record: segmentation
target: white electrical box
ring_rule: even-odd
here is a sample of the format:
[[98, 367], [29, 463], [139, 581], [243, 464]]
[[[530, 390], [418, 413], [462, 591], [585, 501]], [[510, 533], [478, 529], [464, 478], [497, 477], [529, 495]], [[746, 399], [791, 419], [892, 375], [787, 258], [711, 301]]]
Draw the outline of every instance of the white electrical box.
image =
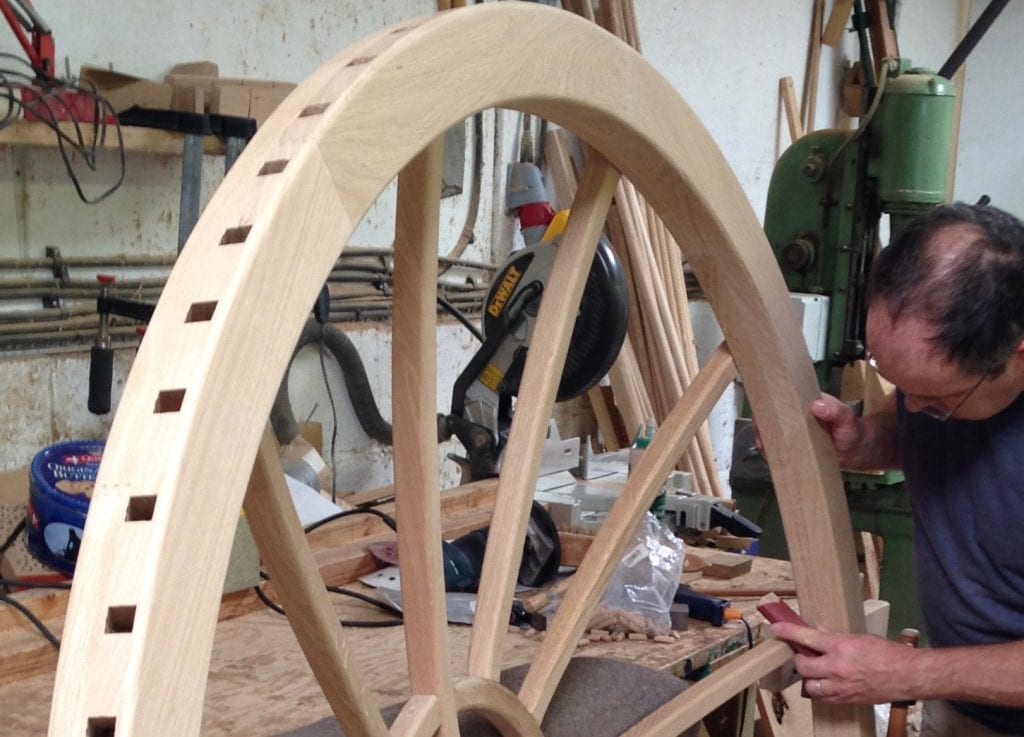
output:
[[791, 293], [791, 297], [798, 314], [804, 339], [810, 354], [812, 361], [817, 362], [825, 359], [829, 314], [829, 300], [827, 296], [805, 293]]

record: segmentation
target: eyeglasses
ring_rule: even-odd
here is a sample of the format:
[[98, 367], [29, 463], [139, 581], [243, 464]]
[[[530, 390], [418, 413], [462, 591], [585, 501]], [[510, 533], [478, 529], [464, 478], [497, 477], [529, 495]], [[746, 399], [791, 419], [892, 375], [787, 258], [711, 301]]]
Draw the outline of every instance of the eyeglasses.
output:
[[[971, 388], [964, 392], [959, 400], [951, 410], [942, 410], [939, 405], [948, 402], [955, 394], [937, 397], [932, 396], [912, 394], [904, 392], [905, 396], [912, 396], [925, 405], [918, 412], [938, 421], [944, 422], [952, 418], [963, 406], [984, 382], [988, 378], [988, 374], [983, 374]], [[865, 354], [865, 359], [869, 366], [878, 371], [878, 365], [870, 351]]]

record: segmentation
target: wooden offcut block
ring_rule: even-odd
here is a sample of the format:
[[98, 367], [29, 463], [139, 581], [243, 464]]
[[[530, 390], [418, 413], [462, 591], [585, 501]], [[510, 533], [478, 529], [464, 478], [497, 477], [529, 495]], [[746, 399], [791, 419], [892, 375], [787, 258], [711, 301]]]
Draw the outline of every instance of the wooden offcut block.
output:
[[730, 579], [749, 572], [752, 567], [752, 558], [748, 556], [726, 554], [722, 553], [706, 557], [707, 566], [702, 571], [702, 576], [721, 579]]

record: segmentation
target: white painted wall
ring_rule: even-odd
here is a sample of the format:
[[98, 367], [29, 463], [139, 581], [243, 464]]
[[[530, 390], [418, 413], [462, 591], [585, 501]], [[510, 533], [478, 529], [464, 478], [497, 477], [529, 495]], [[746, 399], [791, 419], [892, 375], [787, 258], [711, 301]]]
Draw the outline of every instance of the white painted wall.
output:
[[[1024, 3], [1010, 2], [968, 59], [956, 174], [955, 198], [974, 203], [983, 193], [991, 196], [992, 204], [1024, 217], [1024, 152], [1019, 139], [1020, 120], [1024, 120], [1024, 99], [1021, 76], [1024, 71], [1024, 45], [1021, 41], [1024, 30]], [[987, 4], [974, 0], [972, 18], [976, 18]]]
[[[54, 28], [59, 56], [70, 56], [72, 69], [90, 62], [157, 79], [175, 62], [208, 59], [219, 63], [221, 75], [299, 81], [344, 46], [382, 26], [434, 11], [433, 0], [396, 0], [386, 3], [358, 3], [353, 0], [309, 0], [299, 3], [241, 0], [207, 3], [190, 0], [170, 5], [151, 0], [121, 5], [116, 12], [98, 0], [40, 0], [36, 5]], [[778, 78], [791, 75], [798, 91], [803, 88], [811, 2], [803, 0], [730, 0], [636, 0], [643, 51], [695, 110], [725, 154], [758, 215], [762, 216], [773, 162], [789, 142], [778, 99]], [[0, 256], [40, 256], [45, 245], [59, 245], [66, 254], [171, 253], [176, 240], [179, 158], [131, 154], [127, 184], [104, 204], [88, 208], [77, 201], [53, 149], [0, 150]], [[1015, 42], [1024, 28], [1024, 12], [1013, 3], [969, 65], [957, 194], [969, 200], [986, 191], [1009, 209], [1024, 210], [1019, 182], [1023, 153], [1008, 141], [1023, 104], [1012, 81], [1024, 54]], [[24, 464], [35, 450], [58, 439], [103, 435], [107, 422], [85, 412], [86, 359], [80, 355], [0, 358], [0, 381], [11, 399], [0, 412], [0, 470]], [[513, 241], [514, 225], [503, 213], [503, 165], [514, 153], [517, 117], [508, 113], [487, 118], [483, 199], [476, 243], [466, 257], [484, 260], [500, 257]], [[898, 25], [903, 53], [921, 65], [938, 67], [954, 46], [960, 0], [903, 0]], [[370, 488], [391, 480], [386, 454], [355, 429], [340, 378], [329, 370], [343, 428], [337, 456], [340, 488]], [[317, 360], [304, 357], [292, 380], [295, 415], [320, 420], [329, 439], [331, 423]], [[351, 333], [368, 364], [385, 416], [390, 416], [388, 333], [373, 326]], [[474, 347], [463, 329], [445, 326], [439, 333], [439, 405], [448, 405], [453, 378]], [[828, 127], [835, 116], [837, 84], [846, 58], [854, 52], [851, 36], [840, 51], [823, 49], [817, 111], [818, 127]], [[386, 245], [391, 241], [393, 194], [387, 193], [363, 222], [353, 242], [363, 245]], [[734, 400], [727, 399], [713, 417], [713, 435], [720, 470], [727, 474]], [[465, 216], [465, 196], [445, 201], [442, 212], [442, 249], [453, 243]], [[713, 339], [714, 321], [699, 307], [698, 331], [705, 351]], [[221, 159], [206, 161], [204, 187], [207, 198], [220, 178]], [[130, 351], [119, 353], [119, 380], [130, 363]], [[0, 50], [15, 51], [12, 41], [0, 32]]]

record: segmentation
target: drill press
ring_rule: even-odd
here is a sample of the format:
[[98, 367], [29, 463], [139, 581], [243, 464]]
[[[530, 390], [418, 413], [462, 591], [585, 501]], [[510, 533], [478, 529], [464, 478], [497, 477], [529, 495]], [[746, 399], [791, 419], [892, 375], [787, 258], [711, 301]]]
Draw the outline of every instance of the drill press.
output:
[[[879, 241], [879, 224], [887, 214], [890, 237], [900, 231], [909, 220], [946, 200], [955, 90], [950, 78], [1005, 4], [1005, 0], [994, 0], [938, 74], [911, 67], [909, 60], [897, 58], [873, 59], [867, 36], [883, 36], [888, 18], [867, 18], [859, 1], [854, 6], [854, 25], [860, 36], [865, 103], [850, 112], [861, 119], [857, 130], [817, 130], [799, 139], [780, 157], [770, 183], [764, 229], [797, 304], [820, 307], [823, 339], [818, 346], [809, 345], [821, 388], [838, 396], [843, 368], [865, 356], [866, 282]], [[911, 512], [901, 472], [843, 474], [853, 529], [882, 537], [885, 558], [880, 577], [880, 596], [891, 603], [890, 636], [904, 628], [921, 626], [913, 564]], [[730, 485], [737, 502], [763, 527], [761, 553], [778, 558], [788, 555], [767, 464], [754, 447], [754, 434], [749, 420], [738, 420]]]
[[955, 92], [950, 81], [924, 70], [908, 68], [907, 61], [886, 61], [875, 99], [858, 131], [820, 130], [800, 138], [781, 156], [771, 179], [764, 228], [791, 291], [827, 298], [828, 323], [825, 350], [817, 364], [820, 383], [825, 389], [836, 389], [836, 369], [862, 357], [864, 350], [864, 295], [867, 274], [878, 239], [880, 215], [889, 214], [890, 230], [894, 235], [906, 221], [944, 201]]

